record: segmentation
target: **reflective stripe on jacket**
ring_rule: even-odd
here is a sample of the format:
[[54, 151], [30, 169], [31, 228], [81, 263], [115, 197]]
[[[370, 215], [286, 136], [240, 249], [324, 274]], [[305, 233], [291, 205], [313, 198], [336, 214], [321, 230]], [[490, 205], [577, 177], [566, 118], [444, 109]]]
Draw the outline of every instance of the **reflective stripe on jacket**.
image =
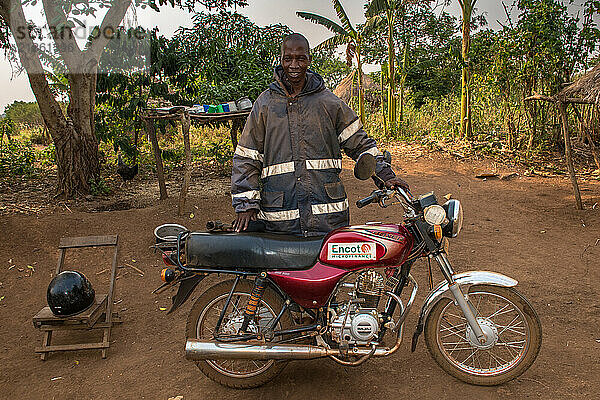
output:
[[[328, 89], [319, 75], [309, 70], [305, 87], [297, 97], [291, 99], [278, 82], [274, 82], [257, 99], [248, 118], [233, 157], [232, 186], [232, 203], [236, 212], [258, 209], [258, 219], [263, 220], [268, 231], [296, 234], [307, 236], [322, 235], [336, 228], [349, 224], [348, 200], [342, 183], [339, 177], [342, 165], [342, 150], [355, 161], [364, 151], [375, 155], [378, 161], [376, 172], [383, 182], [395, 176], [389, 165], [385, 162], [373, 139], [367, 136], [356, 113]], [[275, 73], [281, 76], [282, 68], [278, 67]]]

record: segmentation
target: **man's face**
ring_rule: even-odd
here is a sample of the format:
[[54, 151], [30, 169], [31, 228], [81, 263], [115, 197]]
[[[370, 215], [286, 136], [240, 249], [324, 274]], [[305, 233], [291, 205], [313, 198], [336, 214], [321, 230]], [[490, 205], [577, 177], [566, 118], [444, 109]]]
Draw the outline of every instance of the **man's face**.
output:
[[287, 78], [292, 85], [298, 85], [303, 83], [305, 79], [307, 70], [311, 61], [306, 45], [301, 41], [290, 40], [283, 44], [281, 63]]

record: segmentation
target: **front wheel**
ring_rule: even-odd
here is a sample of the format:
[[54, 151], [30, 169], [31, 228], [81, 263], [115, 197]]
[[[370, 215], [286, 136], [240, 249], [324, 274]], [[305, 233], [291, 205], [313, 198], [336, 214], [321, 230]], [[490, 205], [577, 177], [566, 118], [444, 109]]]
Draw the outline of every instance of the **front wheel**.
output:
[[[287, 361], [265, 360], [204, 360], [196, 362], [199, 369], [209, 378], [225, 386], [240, 389], [251, 388], [263, 385], [277, 376], [286, 367]], [[218, 284], [210, 288], [199, 297], [193, 306], [188, 317], [186, 332], [187, 338], [202, 339], [213, 339], [217, 321], [235, 281], [229, 280]], [[219, 333], [236, 335], [242, 324], [244, 312], [253, 287], [252, 281], [240, 280], [237, 285], [225, 314]], [[283, 306], [283, 300], [274, 290], [267, 286], [263, 294], [254, 319], [249, 326], [249, 330], [256, 333], [263, 333], [264, 329], [269, 326], [279, 313]], [[278, 330], [291, 327], [292, 323], [289, 313], [284, 313], [274, 329]]]
[[488, 340], [485, 344], [480, 344], [469, 326], [460, 308], [450, 299], [443, 299], [434, 306], [425, 322], [425, 338], [429, 352], [443, 370], [459, 379], [470, 384], [489, 386], [502, 384], [519, 376], [531, 366], [539, 352], [542, 340], [542, 329], [538, 315], [528, 301], [516, 289], [486, 285], [474, 285], [469, 289], [468, 298], [470, 303], [475, 310], [475, 315]]

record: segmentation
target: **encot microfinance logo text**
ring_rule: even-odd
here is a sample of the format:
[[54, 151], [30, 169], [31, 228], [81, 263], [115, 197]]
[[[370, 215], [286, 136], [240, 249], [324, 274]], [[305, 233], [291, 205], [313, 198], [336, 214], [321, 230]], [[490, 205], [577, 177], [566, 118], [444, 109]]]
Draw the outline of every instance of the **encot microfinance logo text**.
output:
[[376, 260], [376, 247], [374, 243], [368, 242], [356, 242], [352, 243], [328, 243], [328, 260]]

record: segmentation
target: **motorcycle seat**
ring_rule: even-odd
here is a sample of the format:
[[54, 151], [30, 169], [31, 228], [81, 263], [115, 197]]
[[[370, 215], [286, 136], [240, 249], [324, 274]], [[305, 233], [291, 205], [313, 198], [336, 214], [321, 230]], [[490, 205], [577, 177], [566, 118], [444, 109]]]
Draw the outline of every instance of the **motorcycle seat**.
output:
[[196, 232], [188, 236], [185, 243], [185, 251], [186, 263], [188, 267], [219, 269], [264, 270], [300, 270], [307, 269], [315, 265], [323, 242], [323, 236], [306, 238], [297, 236], [261, 232], [243, 233], [218, 233]]

